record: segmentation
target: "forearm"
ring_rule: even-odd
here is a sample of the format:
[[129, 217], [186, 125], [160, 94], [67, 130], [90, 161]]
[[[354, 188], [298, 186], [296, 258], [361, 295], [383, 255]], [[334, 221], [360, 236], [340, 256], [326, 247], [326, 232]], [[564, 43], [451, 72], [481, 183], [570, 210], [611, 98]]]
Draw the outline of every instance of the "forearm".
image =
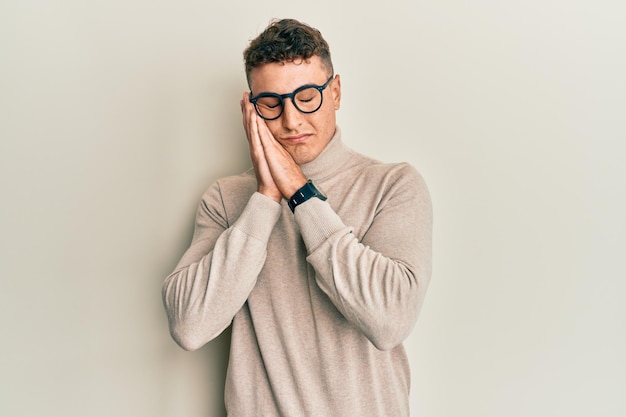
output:
[[421, 237], [417, 227], [411, 232], [398, 233], [394, 247], [410, 247], [410, 251], [395, 251], [393, 247], [383, 248], [373, 248], [360, 242], [342, 222], [338, 215], [325, 203], [313, 198], [310, 203], [298, 207], [296, 217], [302, 225], [302, 233], [309, 252], [308, 261], [315, 270], [318, 284], [345, 318], [358, 328], [380, 350], [391, 349], [403, 341], [412, 329], [421, 305], [430, 276], [430, 234]]
[[275, 223], [280, 215], [280, 207], [275, 203], [255, 194], [238, 220], [230, 227], [222, 232], [216, 240], [208, 236], [200, 236], [194, 241], [174, 272], [166, 278], [163, 288], [163, 300], [168, 316], [171, 335], [182, 348], [189, 350], [195, 350], [219, 335], [231, 322], [234, 316], [244, 304], [255, 284], [258, 275], [265, 261], [267, 242]]
[[388, 350], [397, 346], [406, 338], [414, 325], [426, 285], [426, 280], [409, 266], [381, 254], [359, 243], [352, 234], [338, 232], [308, 257], [308, 261], [315, 267], [318, 286], [325, 292], [348, 321], [352, 322], [379, 350]]

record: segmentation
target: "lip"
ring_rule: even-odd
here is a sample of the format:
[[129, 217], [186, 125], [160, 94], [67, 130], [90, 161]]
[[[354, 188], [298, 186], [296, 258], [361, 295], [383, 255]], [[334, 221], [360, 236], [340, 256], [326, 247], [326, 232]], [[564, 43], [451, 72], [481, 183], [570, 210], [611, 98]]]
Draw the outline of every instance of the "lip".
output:
[[308, 134], [299, 134], [301, 135], [296, 135], [282, 138], [283, 141], [290, 143], [299, 143], [304, 142], [312, 135]]

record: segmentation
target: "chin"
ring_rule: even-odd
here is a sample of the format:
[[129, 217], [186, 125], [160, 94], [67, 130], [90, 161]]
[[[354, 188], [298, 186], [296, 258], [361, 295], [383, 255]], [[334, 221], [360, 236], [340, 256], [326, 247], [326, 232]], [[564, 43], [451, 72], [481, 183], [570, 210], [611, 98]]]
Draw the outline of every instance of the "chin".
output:
[[301, 156], [292, 155], [293, 158], [297, 165], [302, 165], [312, 161], [314, 158], [303, 157]]
[[320, 154], [318, 153], [311, 152], [307, 150], [299, 150], [301, 151], [290, 152], [291, 155], [294, 160], [298, 165], [302, 165], [310, 162], [317, 158], [317, 156]]
[[287, 147], [283, 145], [284, 149], [288, 152], [295, 162], [299, 165], [305, 164], [315, 159], [319, 153], [315, 153], [315, 152], [303, 146]]

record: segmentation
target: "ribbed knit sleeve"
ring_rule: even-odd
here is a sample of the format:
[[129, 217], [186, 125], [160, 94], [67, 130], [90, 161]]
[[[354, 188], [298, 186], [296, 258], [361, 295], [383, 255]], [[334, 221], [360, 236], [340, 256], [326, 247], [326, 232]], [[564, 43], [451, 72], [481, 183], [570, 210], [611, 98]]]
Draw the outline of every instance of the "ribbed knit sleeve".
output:
[[[361, 187], [358, 193], [346, 194], [345, 198], [355, 200], [343, 202], [354, 211], [370, 211], [374, 213], [366, 232], [359, 238], [353, 234], [352, 228], [345, 224], [332, 207], [332, 196], [325, 202], [315, 198], [296, 208], [295, 217], [308, 251], [307, 260], [314, 268], [318, 285], [348, 321], [354, 325], [380, 350], [392, 349], [401, 343], [411, 331], [417, 317], [430, 277], [431, 265], [432, 211], [429, 193], [421, 177], [410, 165], [402, 164], [386, 173], [382, 182], [355, 181], [351, 188]], [[377, 195], [375, 207], [361, 205], [357, 196]]]
[[267, 243], [273, 228], [281, 213], [280, 205], [256, 192], [252, 195], [240, 215], [233, 224], [229, 225], [219, 186], [215, 184], [207, 192], [203, 198], [196, 216], [196, 226], [192, 242], [173, 273], [166, 278], [163, 287], [163, 298], [169, 321], [170, 331], [175, 341], [186, 350], [195, 350], [219, 335], [231, 322], [236, 313], [240, 310], [254, 286], [267, 254]]

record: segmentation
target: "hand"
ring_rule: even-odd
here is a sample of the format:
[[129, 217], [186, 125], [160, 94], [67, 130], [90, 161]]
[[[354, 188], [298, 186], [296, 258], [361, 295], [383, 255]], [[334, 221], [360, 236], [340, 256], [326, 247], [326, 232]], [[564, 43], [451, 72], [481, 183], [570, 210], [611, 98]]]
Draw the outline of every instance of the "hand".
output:
[[241, 101], [244, 128], [248, 138], [251, 157], [257, 178], [259, 192], [273, 199], [278, 202], [283, 196], [288, 199], [300, 188], [306, 183], [307, 179], [298, 165], [288, 153], [273, 136], [263, 119], [258, 116], [254, 107], [249, 101], [249, 93], [245, 92]]
[[243, 119], [243, 125], [247, 136], [251, 158], [257, 180], [257, 191], [279, 203], [282, 198], [282, 194], [276, 185], [273, 178], [268, 165], [258, 131], [258, 119], [260, 119], [257, 115], [253, 105], [249, 100], [249, 93], [245, 92], [240, 103]]
[[281, 193], [288, 200], [295, 192], [305, 184], [307, 180], [300, 167], [294, 160], [284, 147], [275, 139], [264, 120], [257, 116], [257, 131], [264, 153], [266, 162], [274, 182]]

